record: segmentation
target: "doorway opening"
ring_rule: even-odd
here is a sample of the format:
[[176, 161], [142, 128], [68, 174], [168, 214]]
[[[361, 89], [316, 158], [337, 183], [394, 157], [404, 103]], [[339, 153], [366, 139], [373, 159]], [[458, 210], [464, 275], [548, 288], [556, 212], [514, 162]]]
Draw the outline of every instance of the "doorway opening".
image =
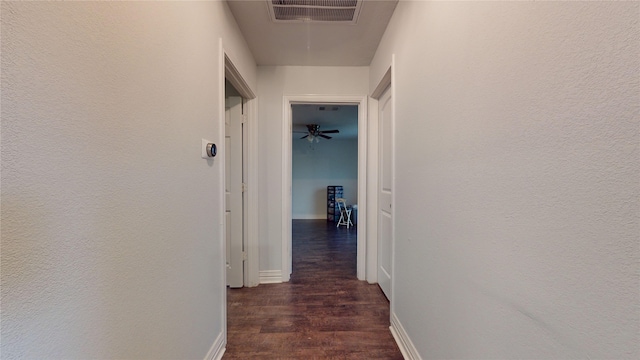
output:
[[[311, 238], [320, 240], [322, 233], [336, 240], [353, 241], [353, 246], [357, 237], [356, 223], [358, 184], [358, 105], [304, 104], [293, 104], [292, 109], [292, 237], [292, 276], [296, 276], [295, 271], [296, 257], [302, 255], [296, 241]], [[350, 275], [355, 276], [356, 255], [353, 251], [353, 257], [346, 257], [345, 261], [351, 259], [353, 271]], [[347, 207], [342, 211], [340, 206], [342, 200]]]
[[[324, 165], [328, 162], [340, 162], [339, 156], [331, 159], [322, 158], [317, 152], [337, 147], [342, 132], [347, 137], [349, 133], [355, 141], [349, 145], [345, 144], [345, 148], [354, 149], [357, 156], [351, 167], [356, 167], [355, 185], [348, 185], [350, 202], [357, 205], [358, 211], [352, 213], [352, 220], [358, 226], [357, 237], [356, 275], [359, 280], [365, 280], [366, 246], [366, 128], [367, 96], [337, 96], [301, 95], [299, 96], [285, 96], [283, 106], [284, 119], [283, 124], [283, 177], [282, 270], [282, 281], [289, 281], [292, 270], [292, 222], [295, 207], [296, 217], [307, 216], [322, 218], [326, 221], [329, 215], [327, 196], [327, 186], [340, 185], [344, 187], [344, 184], [329, 183], [325, 181], [338, 181], [339, 179], [325, 179], [321, 187], [317, 183], [313, 185], [312, 193], [305, 196], [308, 201], [311, 197], [311, 215], [305, 215], [301, 211], [304, 207], [300, 198], [296, 198], [294, 204], [293, 189], [296, 185], [296, 195], [307, 185], [303, 182], [293, 183], [293, 172], [294, 150], [299, 152], [297, 159], [314, 159]], [[338, 128], [339, 123], [315, 124], [320, 121], [316, 112], [328, 110], [336, 112], [342, 111], [353, 113], [357, 119], [351, 130]], [[302, 164], [302, 171], [296, 168], [297, 173], [313, 172], [313, 160]], [[297, 116], [294, 124], [294, 113], [298, 115], [306, 112], [315, 113], [316, 117]], [[317, 133], [306, 125], [320, 125]], [[322, 130], [339, 130], [339, 132], [322, 133]], [[309, 153], [316, 151], [315, 155]], [[346, 183], [346, 178], [341, 182]]]
[[346, 200], [347, 205], [357, 205], [358, 183], [358, 110], [356, 105], [294, 104], [292, 108], [292, 219], [323, 219], [329, 222], [336, 223], [340, 215], [334, 198], [328, 199], [327, 194], [327, 186], [337, 186], [341, 190], [335, 196]]

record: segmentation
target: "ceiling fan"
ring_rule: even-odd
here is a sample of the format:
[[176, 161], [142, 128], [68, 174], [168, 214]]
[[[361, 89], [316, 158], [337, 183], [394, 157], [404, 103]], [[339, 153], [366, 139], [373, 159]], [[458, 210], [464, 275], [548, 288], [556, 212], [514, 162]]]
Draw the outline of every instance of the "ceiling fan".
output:
[[[327, 139], [331, 139], [332, 137], [324, 134], [335, 133], [339, 133], [339, 130], [336, 129], [332, 130], [323, 130], [325, 131], [320, 130], [320, 126], [316, 124], [306, 124], [307, 130], [307, 134], [299, 139], [306, 139], [310, 142], [319, 142], [319, 137]], [[293, 132], [298, 132], [297, 130]]]

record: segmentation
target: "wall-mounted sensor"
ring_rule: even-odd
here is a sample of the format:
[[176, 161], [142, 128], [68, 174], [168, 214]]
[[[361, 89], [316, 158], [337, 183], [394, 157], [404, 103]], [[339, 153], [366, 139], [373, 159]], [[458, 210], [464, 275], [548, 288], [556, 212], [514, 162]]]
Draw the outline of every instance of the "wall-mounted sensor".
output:
[[207, 156], [210, 157], [215, 157], [217, 153], [217, 146], [213, 143], [208, 143], [206, 147]]
[[217, 146], [213, 143], [208, 140], [204, 139], [202, 139], [201, 156], [204, 159], [209, 159], [215, 157], [217, 153]]

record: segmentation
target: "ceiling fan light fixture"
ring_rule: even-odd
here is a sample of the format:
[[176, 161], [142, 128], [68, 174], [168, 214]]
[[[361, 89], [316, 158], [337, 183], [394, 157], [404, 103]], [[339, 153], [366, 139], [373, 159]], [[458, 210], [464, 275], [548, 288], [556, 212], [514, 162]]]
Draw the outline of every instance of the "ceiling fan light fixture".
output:
[[310, 135], [306, 138], [309, 143], [315, 143], [313, 142], [318, 143], [319, 141], [319, 136]]
[[[313, 142], [318, 143], [321, 137], [327, 139], [332, 139], [332, 137], [325, 134], [335, 134], [341, 132], [337, 129], [329, 130], [324, 131], [320, 130], [320, 126], [316, 124], [307, 124], [307, 134], [299, 139], [305, 139], [312, 144]], [[301, 132], [299, 131], [293, 131], [296, 132]]]

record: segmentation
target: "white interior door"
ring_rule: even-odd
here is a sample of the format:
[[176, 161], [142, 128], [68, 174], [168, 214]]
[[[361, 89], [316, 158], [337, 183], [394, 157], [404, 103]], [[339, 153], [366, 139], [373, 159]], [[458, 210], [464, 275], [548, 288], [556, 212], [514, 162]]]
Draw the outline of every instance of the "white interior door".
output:
[[226, 99], [225, 114], [225, 199], [226, 211], [225, 215], [226, 227], [226, 251], [227, 285], [234, 288], [243, 287], [243, 183], [243, 158], [242, 113], [242, 97], [230, 97]]
[[378, 267], [377, 274], [379, 285], [388, 299], [391, 299], [392, 243], [392, 197], [393, 141], [392, 113], [393, 113], [390, 87], [381, 96], [379, 100], [379, 114], [378, 118], [379, 124], [379, 170], [378, 193]]

